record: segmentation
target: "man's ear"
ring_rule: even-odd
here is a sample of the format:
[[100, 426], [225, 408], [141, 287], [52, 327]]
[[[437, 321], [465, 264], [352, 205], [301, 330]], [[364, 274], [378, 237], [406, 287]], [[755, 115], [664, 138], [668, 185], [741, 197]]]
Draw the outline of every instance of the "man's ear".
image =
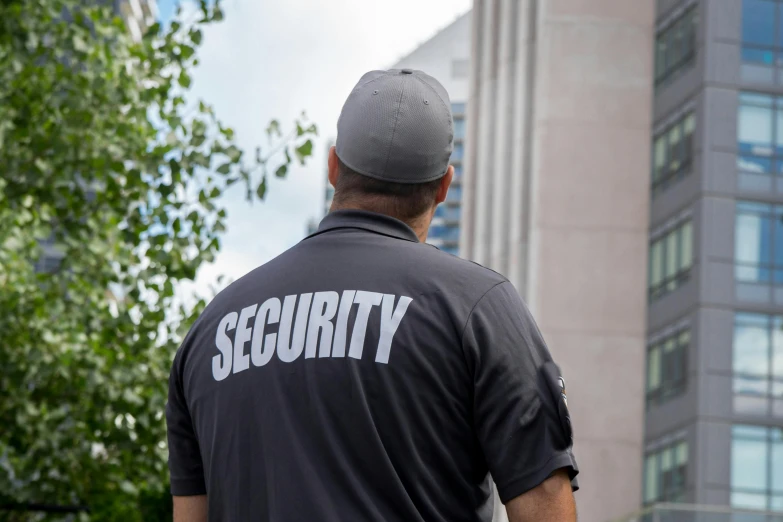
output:
[[328, 179], [332, 187], [336, 187], [337, 181], [339, 174], [339, 162], [338, 158], [336, 154], [336, 150], [335, 146], [332, 146], [329, 151], [328, 156]]
[[449, 165], [446, 173], [441, 180], [440, 186], [436, 195], [436, 205], [442, 203], [446, 199], [449, 188], [453, 179], [454, 170], [453, 166]]

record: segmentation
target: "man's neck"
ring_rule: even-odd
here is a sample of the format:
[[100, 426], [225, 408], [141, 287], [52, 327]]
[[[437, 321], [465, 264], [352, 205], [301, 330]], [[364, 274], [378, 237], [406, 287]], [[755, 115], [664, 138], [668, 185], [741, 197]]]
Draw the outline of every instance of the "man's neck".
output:
[[[389, 216], [404, 222], [413, 230], [420, 242], [424, 243], [426, 241], [430, 223], [432, 219], [433, 211], [429, 211], [416, 218], [410, 219], [401, 219], [396, 216]], [[341, 206], [337, 206], [333, 203], [330, 208], [330, 212], [338, 210], [357, 210], [373, 212], [378, 212], [377, 210], [356, 205]]]

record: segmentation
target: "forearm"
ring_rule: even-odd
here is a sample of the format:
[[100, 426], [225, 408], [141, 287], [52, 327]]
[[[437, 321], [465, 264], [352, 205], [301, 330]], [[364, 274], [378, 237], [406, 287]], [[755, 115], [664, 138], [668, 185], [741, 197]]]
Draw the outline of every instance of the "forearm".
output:
[[173, 522], [207, 522], [208, 518], [208, 504], [206, 495], [201, 495], [197, 496], [173, 496]]

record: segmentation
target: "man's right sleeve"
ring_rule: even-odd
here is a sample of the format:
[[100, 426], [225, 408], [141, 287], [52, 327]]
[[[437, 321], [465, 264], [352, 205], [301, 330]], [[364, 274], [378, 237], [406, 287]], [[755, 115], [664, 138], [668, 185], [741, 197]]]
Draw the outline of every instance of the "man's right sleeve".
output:
[[530, 313], [511, 283], [503, 282], [490, 289], [474, 307], [467, 320], [463, 335], [463, 348], [469, 369], [473, 376], [474, 428], [501, 500], [505, 503], [539, 485], [555, 471], [561, 469], [567, 470], [575, 488], [578, 468], [571, 450], [572, 433], [563, 380]]
[[167, 432], [169, 451], [169, 463], [171, 490], [171, 494], [175, 496], [193, 496], [206, 494], [206, 490], [201, 455], [198, 442], [186, 401], [184, 396], [182, 382], [182, 348], [175, 357], [170, 376], [169, 385], [168, 401], [166, 407]]

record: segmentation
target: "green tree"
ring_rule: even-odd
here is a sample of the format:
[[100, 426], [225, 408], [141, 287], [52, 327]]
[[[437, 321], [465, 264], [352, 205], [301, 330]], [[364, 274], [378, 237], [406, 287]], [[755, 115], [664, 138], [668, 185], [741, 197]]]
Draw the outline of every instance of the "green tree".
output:
[[[251, 200], [265, 197], [268, 176], [284, 176], [294, 160], [303, 163], [311, 153], [316, 128], [301, 118], [285, 136], [276, 120], [268, 125], [269, 150], [248, 154], [238, 147], [233, 130], [221, 123], [210, 106], [188, 94], [204, 26], [222, 20], [220, 1], [193, 4], [194, 20], [153, 27], [140, 43], [129, 38], [122, 21], [105, 8], [85, 7], [83, 0], [0, 0], [0, 417], [0, 505], [39, 504], [88, 507], [79, 519], [132, 522], [162, 519], [168, 509], [164, 407], [169, 367], [183, 331], [206, 304], [201, 300], [187, 309], [175, 303], [177, 283], [194, 279], [200, 264], [211, 261], [219, 250], [227, 212], [220, 196], [235, 183]], [[36, 271], [33, 265], [49, 242], [63, 256], [57, 270]], [[0, 519], [31, 520], [29, 515], [0, 510]]]

